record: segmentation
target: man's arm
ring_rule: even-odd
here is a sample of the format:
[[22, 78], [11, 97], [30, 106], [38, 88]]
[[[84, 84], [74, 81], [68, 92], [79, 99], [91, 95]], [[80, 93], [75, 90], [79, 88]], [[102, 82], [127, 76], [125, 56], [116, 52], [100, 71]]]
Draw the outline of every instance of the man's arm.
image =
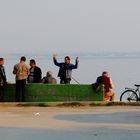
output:
[[78, 66], [79, 60], [78, 55], [75, 60], [75, 64], [77, 68]]
[[57, 54], [54, 54], [53, 57], [53, 61], [55, 65], [60, 67], [61, 63], [58, 63], [57, 60]]
[[110, 88], [113, 89], [115, 87], [113, 83], [111, 78], [109, 76], [110, 82]]
[[13, 69], [13, 74], [16, 74], [17, 72], [16, 64]]
[[78, 67], [79, 60], [78, 55], [75, 60], [75, 65], [72, 65], [72, 69], [77, 69]]

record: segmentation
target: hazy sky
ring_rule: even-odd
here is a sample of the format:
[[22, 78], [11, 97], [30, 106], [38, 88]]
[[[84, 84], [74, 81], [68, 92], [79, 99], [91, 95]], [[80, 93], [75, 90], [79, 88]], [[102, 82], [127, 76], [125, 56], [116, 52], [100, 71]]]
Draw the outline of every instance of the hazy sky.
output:
[[115, 51], [140, 51], [140, 0], [0, 0], [0, 47], [1, 51], [0, 52], [4, 52], [8, 53], [13, 52], [29, 52], [33, 53], [40, 52], [74, 52]]

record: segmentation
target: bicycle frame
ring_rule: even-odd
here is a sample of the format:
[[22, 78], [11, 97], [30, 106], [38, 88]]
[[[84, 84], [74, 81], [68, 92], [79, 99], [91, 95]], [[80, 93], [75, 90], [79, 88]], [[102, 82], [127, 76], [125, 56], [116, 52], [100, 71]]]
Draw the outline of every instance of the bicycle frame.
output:
[[127, 101], [132, 102], [130, 101], [135, 102], [140, 101], [140, 84], [135, 84], [133, 85], [137, 88], [130, 88], [126, 87], [124, 91], [122, 93], [120, 97], [120, 101], [122, 101], [129, 102]]
[[131, 88], [125, 88], [125, 90], [132, 90], [136, 93], [138, 97], [138, 101], [140, 101], [140, 87], [139, 89], [140, 86], [136, 86], [135, 84], [136, 88], [135, 89]]
[[140, 101], [140, 90], [138, 86], [135, 92], [137, 93], [138, 97], [138, 101]]

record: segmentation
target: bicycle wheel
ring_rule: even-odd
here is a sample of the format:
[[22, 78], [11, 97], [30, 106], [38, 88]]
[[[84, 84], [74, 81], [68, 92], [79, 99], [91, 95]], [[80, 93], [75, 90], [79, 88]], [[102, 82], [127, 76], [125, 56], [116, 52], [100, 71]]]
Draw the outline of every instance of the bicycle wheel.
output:
[[138, 96], [135, 91], [131, 90], [127, 90], [123, 92], [120, 97], [120, 101], [127, 102], [137, 102], [138, 100]]

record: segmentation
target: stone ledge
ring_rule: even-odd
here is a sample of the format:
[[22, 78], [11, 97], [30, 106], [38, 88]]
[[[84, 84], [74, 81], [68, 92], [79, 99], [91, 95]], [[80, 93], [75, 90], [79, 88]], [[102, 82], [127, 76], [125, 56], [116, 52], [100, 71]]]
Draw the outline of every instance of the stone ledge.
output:
[[42, 107], [87, 107], [102, 106], [140, 106], [140, 102], [135, 102], [131, 103], [125, 102], [107, 102], [103, 101], [97, 102], [99, 101], [95, 102], [92, 102], [88, 101], [90, 102], [85, 101], [84, 103], [84, 101], [82, 102], [78, 101], [80, 102], [76, 101], [78, 102], [73, 101], [75, 102], [4, 102], [0, 103], [0, 107], [25, 107], [35, 106]]

